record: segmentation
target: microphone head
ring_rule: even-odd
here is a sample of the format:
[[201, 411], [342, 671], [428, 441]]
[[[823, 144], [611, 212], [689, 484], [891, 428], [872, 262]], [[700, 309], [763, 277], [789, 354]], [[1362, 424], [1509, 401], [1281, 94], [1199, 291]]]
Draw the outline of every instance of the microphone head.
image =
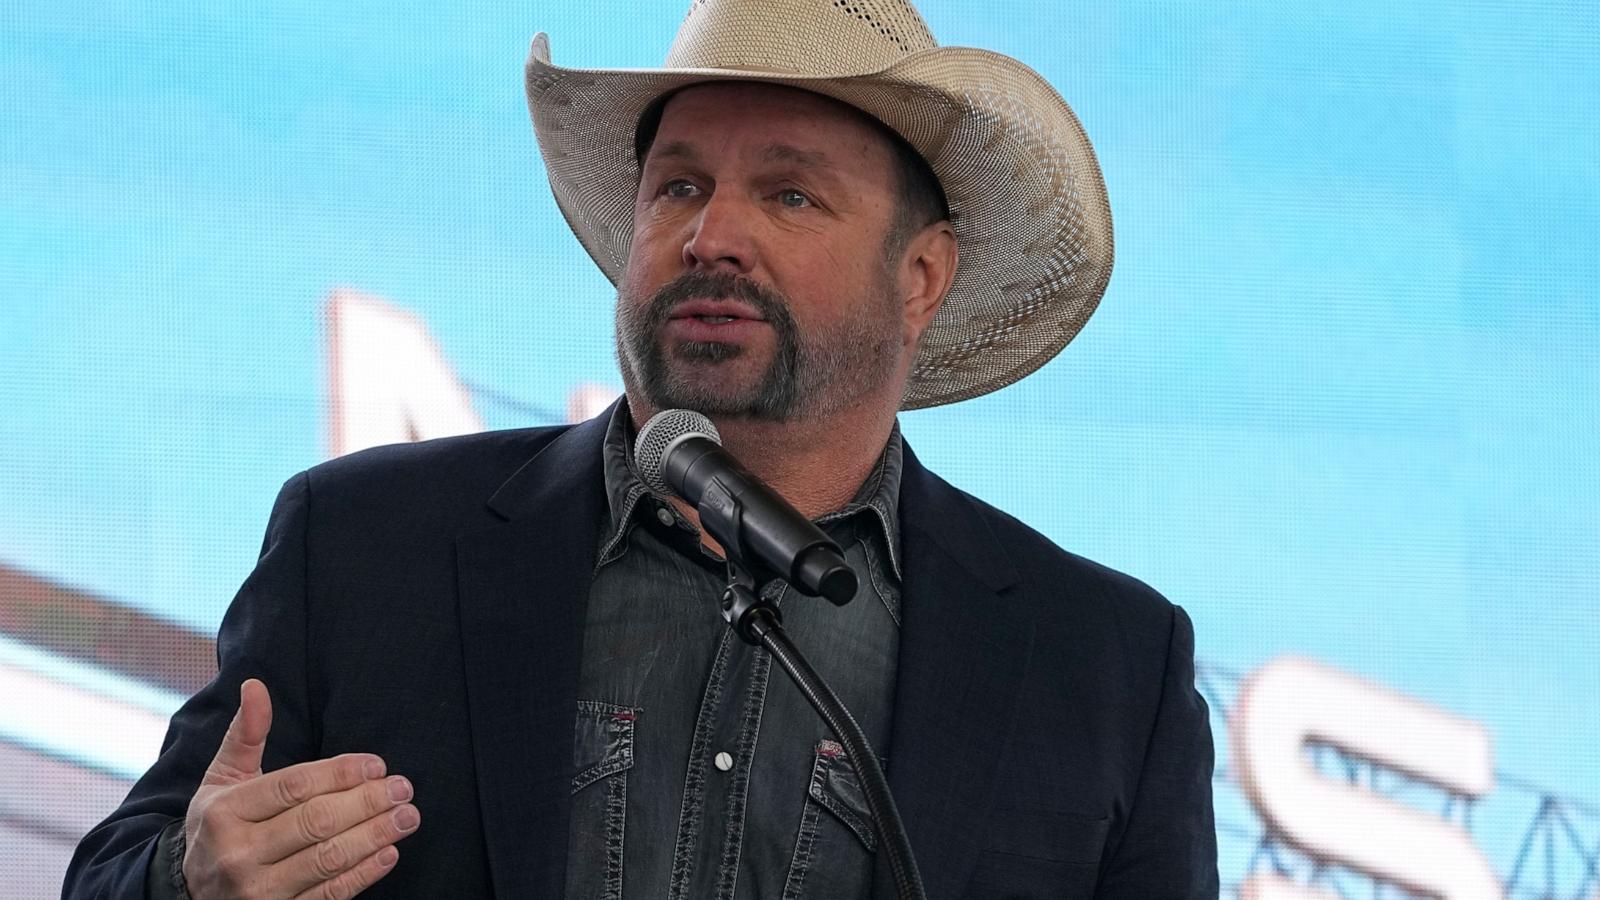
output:
[[637, 435], [634, 452], [635, 465], [639, 476], [648, 487], [659, 493], [673, 495], [677, 493], [667, 482], [665, 476], [665, 461], [673, 446], [683, 439], [693, 436], [703, 437], [720, 445], [720, 436], [714, 424], [705, 416], [695, 411], [683, 409], [669, 409], [657, 413], [646, 422]]

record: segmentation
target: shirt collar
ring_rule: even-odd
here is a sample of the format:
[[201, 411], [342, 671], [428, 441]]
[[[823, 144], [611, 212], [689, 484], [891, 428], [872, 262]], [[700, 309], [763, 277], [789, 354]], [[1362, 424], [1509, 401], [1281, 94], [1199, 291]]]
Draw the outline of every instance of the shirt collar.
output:
[[[658, 509], [665, 507], [664, 498], [655, 497], [638, 476], [632, 453], [634, 430], [625, 398], [614, 406], [602, 446], [604, 486], [611, 518], [597, 558], [602, 565], [618, 553], [633, 515], [647, 496], [655, 501], [644, 505]], [[866, 513], [881, 526], [895, 578], [901, 578], [898, 502], [903, 466], [903, 441], [897, 420], [882, 453], [852, 500], [840, 509], [823, 515], [816, 520], [820, 526]]]

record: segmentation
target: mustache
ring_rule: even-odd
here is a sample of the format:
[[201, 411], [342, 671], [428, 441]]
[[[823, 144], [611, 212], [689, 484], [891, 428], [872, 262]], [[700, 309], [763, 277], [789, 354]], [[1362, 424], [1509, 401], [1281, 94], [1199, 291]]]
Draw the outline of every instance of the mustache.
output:
[[650, 326], [657, 326], [668, 319], [675, 307], [691, 300], [716, 298], [739, 300], [755, 308], [772, 325], [780, 330], [794, 322], [786, 297], [749, 280], [729, 273], [686, 272], [662, 287], [652, 296], [645, 314]]

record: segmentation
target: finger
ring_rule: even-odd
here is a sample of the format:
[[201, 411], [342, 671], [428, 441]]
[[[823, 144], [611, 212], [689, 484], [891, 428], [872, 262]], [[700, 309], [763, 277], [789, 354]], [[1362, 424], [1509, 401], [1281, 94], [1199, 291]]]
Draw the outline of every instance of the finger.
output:
[[384, 777], [385, 765], [382, 759], [372, 754], [344, 754], [332, 758], [297, 764], [258, 777], [233, 789], [229, 801], [233, 813], [244, 820], [255, 822], [264, 822], [320, 796], [347, 790]]
[[294, 900], [346, 900], [369, 887], [391, 871], [398, 858], [398, 850], [392, 846], [385, 846], [349, 870], [296, 896]]
[[268, 863], [280, 861], [305, 848], [331, 839], [411, 799], [413, 792], [411, 784], [403, 776], [391, 776], [385, 779], [366, 782], [348, 790], [317, 796], [260, 824], [257, 838], [252, 841], [259, 847], [255, 858]]
[[205, 776], [206, 783], [232, 783], [245, 780], [260, 774], [263, 752], [272, 717], [270, 698], [264, 683], [252, 678], [242, 683], [240, 689], [240, 705]]
[[416, 807], [408, 803], [374, 817], [330, 839], [308, 847], [269, 868], [268, 883], [283, 889], [278, 893], [291, 894], [309, 890], [328, 882], [338, 883], [341, 876], [393, 844], [415, 832], [420, 823], [420, 815]]

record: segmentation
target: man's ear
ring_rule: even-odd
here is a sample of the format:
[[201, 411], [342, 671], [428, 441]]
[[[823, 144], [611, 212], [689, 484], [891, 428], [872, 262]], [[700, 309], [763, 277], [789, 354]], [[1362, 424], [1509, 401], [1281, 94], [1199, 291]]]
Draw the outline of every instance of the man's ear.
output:
[[907, 346], [914, 346], [935, 315], [952, 285], [959, 260], [959, 253], [953, 228], [948, 220], [941, 220], [925, 227], [908, 241], [900, 266], [900, 284], [902, 292], [904, 333]]

